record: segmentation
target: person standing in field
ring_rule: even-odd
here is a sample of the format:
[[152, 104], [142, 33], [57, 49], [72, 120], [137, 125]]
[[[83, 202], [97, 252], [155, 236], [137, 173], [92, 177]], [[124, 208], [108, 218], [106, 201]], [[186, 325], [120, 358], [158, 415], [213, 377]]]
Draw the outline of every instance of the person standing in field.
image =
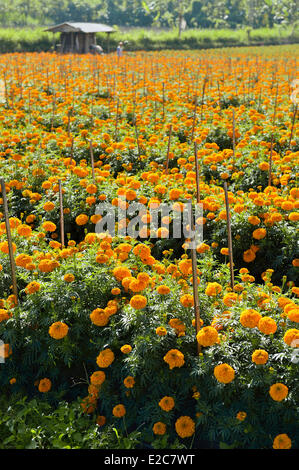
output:
[[123, 42], [119, 42], [119, 43], [116, 50], [117, 54], [118, 57], [122, 56], [123, 52]]

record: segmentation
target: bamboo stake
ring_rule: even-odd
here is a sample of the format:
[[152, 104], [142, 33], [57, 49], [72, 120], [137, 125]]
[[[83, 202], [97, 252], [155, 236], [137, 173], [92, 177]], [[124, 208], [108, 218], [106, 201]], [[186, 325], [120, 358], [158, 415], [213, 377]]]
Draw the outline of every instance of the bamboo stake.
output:
[[139, 138], [137, 124], [135, 119], [134, 128], [135, 126], [135, 133], [137, 145], [138, 153], [138, 157], [140, 161], [141, 153], [139, 142]]
[[63, 205], [63, 201], [62, 186], [60, 178], [58, 181], [59, 187], [59, 196], [60, 214], [60, 223], [61, 241], [61, 246], [63, 249], [65, 245], [64, 241], [65, 239], [64, 232], [64, 222]]
[[193, 142], [194, 136], [195, 124], [196, 120], [196, 116], [197, 102], [197, 95], [195, 95], [195, 99], [193, 100], [195, 100], [194, 109], [193, 117], [192, 128], [191, 139]]
[[1, 183], [1, 187], [3, 203], [4, 212], [5, 220], [6, 232], [8, 244], [10, 262], [11, 270], [12, 283], [13, 289], [13, 293], [16, 299], [16, 303], [18, 303], [18, 294], [16, 276], [16, 267], [13, 253], [13, 249], [12, 240], [9, 221], [8, 207], [6, 191], [5, 182], [3, 178], [1, 178], [0, 183]]
[[290, 149], [292, 139], [294, 128], [296, 117], [298, 106], [296, 103], [294, 110], [292, 122], [292, 125], [290, 137], [288, 147]]
[[196, 178], [196, 195], [197, 203], [200, 203], [200, 193], [199, 180], [199, 176], [198, 159], [197, 148], [197, 144], [198, 143], [194, 142], [195, 164]]
[[168, 171], [169, 161], [170, 145], [172, 132], [172, 124], [170, 124], [169, 131], [168, 145], [167, 152], [165, 168], [165, 172], [167, 175]]
[[228, 197], [227, 181], [224, 182], [225, 200], [226, 208], [227, 222], [228, 242], [229, 258], [230, 270], [231, 288], [234, 289], [234, 276], [233, 259], [232, 238], [231, 230], [230, 211]]
[[119, 98], [117, 98], [117, 107], [116, 112], [115, 123], [115, 127], [114, 140], [117, 141], [117, 135], [118, 125], [118, 121], [119, 105]]
[[165, 85], [163, 81], [163, 90], [162, 105], [163, 106], [162, 113], [162, 119], [164, 122], [165, 114]]
[[235, 162], [235, 145], [236, 141], [235, 136], [235, 111], [233, 108], [233, 115], [232, 113], [233, 123], [233, 158], [234, 160], [233, 165]]
[[[194, 309], [195, 321], [196, 337], [200, 329], [200, 313], [199, 304], [198, 291], [197, 268], [197, 258], [195, 242], [196, 237], [195, 235], [195, 231], [193, 218], [192, 205], [192, 201], [190, 204], [190, 220], [189, 224], [192, 235], [191, 238], [191, 250], [192, 272], [192, 281], [193, 289]], [[200, 344], [196, 340], [197, 344], [197, 353], [200, 354], [201, 350]]]
[[92, 172], [92, 176], [93, 184], [95, 184], [95, 174], [94, 161], [94, 157], [92, 141], [91, 139], [89, 140], [90, 152], [91, 164]]
[[269, 165], [268, 182], [268, 186], [271, 186], [272, 182], [272, 164], [273, 146], [273, 134], [272, 132], [271, 139], [270, 154], [269, 161]]

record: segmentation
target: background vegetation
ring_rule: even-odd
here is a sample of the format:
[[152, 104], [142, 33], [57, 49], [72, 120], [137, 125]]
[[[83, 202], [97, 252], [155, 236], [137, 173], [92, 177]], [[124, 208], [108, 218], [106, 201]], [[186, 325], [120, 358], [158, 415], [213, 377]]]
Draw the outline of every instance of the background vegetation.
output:
[[291, 25], [295, 27], [298, 17], [297, 4], [296, 0], [150, 0], [50, 0], [46, 2], [39, 0], [2, 0], [0, 7], [0, 26], [15, 25], [19, 26], [30, 25], [43, 25], [62, 22], [67, 20], [80, 21], [92, 21], [108, 23], [114, 25], [142, 27], [157, 27], [172, 28], [180, 25], [181, 29], [188, 28], [237, 28], [243, 26], [248, 26], [253, 28], [268, 27], [272, 28], [276, 25]]
[[[224, 47], [268, 45], [277, 45], [298, 43], [299, 35], [291, 26], [285, 27], [278, 26], [272, 29], [264, 28], [252, 30], [243, 30], [245, 29], [233, 30], [226, 29], [212, 30], [207, 29], [201, 30], [191, 29], [183, 33], [179, 38], [176, 30], [163, 31], [159, 30], [151, 30], [143, 28], [122, 29], [111, 35], [108, 46], [106, 34], [98, 34], [97, 41], [103, 48], [105, 53], [109, 51], [114, 51], [120, 39], [125, 42], [125, 48], [126, 52], [139, 50], [149, 51], [150, 50], [176, 50], [207, 49], [211, 48]], [[54, 50], [54, 45], [59, 43], [59, 34], [53, 34], [44, 31], [44, 28], [33, 28], [0, 28], [0, 53], [17, 52], [32, 52], [49, 51]]]

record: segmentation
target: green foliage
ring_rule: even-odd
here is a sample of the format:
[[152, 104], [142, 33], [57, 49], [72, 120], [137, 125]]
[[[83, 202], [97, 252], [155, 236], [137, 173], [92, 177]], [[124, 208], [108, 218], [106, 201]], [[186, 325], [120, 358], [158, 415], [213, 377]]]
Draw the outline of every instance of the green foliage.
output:
[[[249, 39], [245, 30], [241, 29], [236, 30], [222, 29], [217, 30], [201, 29], [190, 29], [183, 32], [179, 38], [176, 30], [149, 30], [138, 28], [134, 28], [119, 30], [110, 36], [109, 45], [110, 51], [115, 51], [119, 41], [125, 42], [125, 50], [128, 52], [138, 50], [179, 50], [200, 49], [254, 45], [276, 45], [298, 43], [298, 33], [289, 26], [283, 29], [277, 27], [272, 29], [262, 28], [253, 31]], [[0, 29], [0, 53], [15, 52], [27, 52], [54, 51], [54, 44], [59, 42], [59, 34], [55, 34], [53, 39], [52, 33], [48, 33], [38, 27], [35, 29], [18, 29], [6, 28]], [[105, 35], [97, 33], [97, 43], [101, 45], [106, 53], [108, 52], [108, 43]]]

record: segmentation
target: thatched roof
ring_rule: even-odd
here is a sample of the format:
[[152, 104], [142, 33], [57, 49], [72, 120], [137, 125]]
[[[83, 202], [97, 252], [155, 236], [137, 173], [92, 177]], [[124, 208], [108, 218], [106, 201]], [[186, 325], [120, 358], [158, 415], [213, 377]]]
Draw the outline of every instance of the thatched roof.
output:
[[44, 31], [49, 31], [54, 33], [59, 32], [71, 32], [94, 33], [101, 32], [106, 33], [111, 33], [115, 31], [112, 27], [103, 24], [97, 23], [91, 23], [71, 22], [66, 22], [50, 27]]

